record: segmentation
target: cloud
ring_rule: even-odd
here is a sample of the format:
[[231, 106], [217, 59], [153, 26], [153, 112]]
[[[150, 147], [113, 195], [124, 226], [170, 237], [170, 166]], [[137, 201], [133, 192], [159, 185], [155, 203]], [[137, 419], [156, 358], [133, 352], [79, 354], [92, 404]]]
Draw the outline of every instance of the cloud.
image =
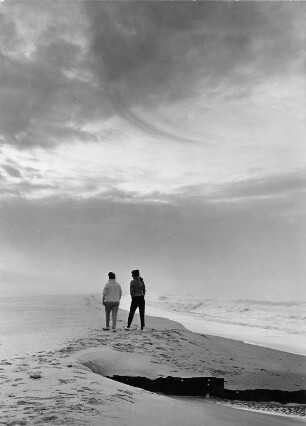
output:
[[215, 198], [216, 201], [221, 200], [221, 201], [234, 202], [251, 203], [263, 201], [271, 201], [275, 202], [277, 198], [281, 199], [283, 198], [292, 200], [294, 198], [299, 202], [304, 202], [304, 197], [306, 190], [306, 175], [304, 171], [282, 174], [265, 176], [249, 179], [239, 182], [234, 182], [225, 185], [216, 191], [217, 196]]
[[21, 178], [22, 176], [19, 170], [14, 167], [7, 165], [3, 165], [2, 167], [8, 175], [14, 178]]
[[60, 142], [72, 141], [76, 139], [89, 140], [94, 140], [96, 136], [81, 129], [86, 122], [91, 114], [91, 119], [96, 117], [100, 110], [96, 92], [91, 85], [85, 82], [76, 82], [65, 76], [60, 68], [55, 68], [50, 64], [38, 61], [32, 61], [21, 63], [17, 60], [2, 57], [2, 72], [0, 82], [2, 87], [1, 118], [1, 129], [2, 137], [11, 144], [24, 148], [38, 145], [44, 147], [53, 146]]
[[[217, 297], [225, 297], [230, 290], [232, 297], [254, 297], [259, 294], [275, 297], [275, 285], [285, 301], [289, 284], [295, 297], [299, 294], [305, 274], [302, 269], [304, 255], [303, 236], [305, 225], [302, 219], [291, 221], [278, 214], [290, 205], [281, 204], [258, 203], [240, 208], [233, 204], [227, 204], [222, 206], [187, 198], [170, 204], [144, 203], [141, 199], [128, 203], [123, 194], [122, 199], [114, 202], [112, 198], [103, 200], [94, 198], [83, 200], [50, 198], [43, 200], [21, 200], [12, 199], [1, 203], [1, 231], [0, 252], [7, 256], [8, 271], [37, 273], [43, 281], [51, 279], [62, 284], [66, 291], [91, 291], [100, 280], [102, 273], [114, 268], [119, 276], [126, 277], [132, 266], [137, 264], [147, 277], [152, 292], [163, 292], [165, 280], [168, 290], [186, 291], [186, 268], [194, 290], [205, 295], [213, 287]], [[21, 260], [16, 267], [16, 257]], [[165, 278], [161, 284], [160, 275]]]
[[[111, 116], [112, 106], [99, 88], [95, 86], [85, 60], [86, 54], [86, 38], [84, 34], [84, 18], [76, 26], [72, 18], [83, 18], [76, 13], [80, 10], [80, 5], [67, 5], [59, 1], [56, 8], [49, 2], [45, 2], [45, 10], [34, 3], [2, 5], [7, 13], [0, 15], [3, 26], [0, 31], [0, 88], [1, 128], [0, 132], [3, 142], [25, 149], [37, 146], [49, 148], [61, 143], [73, 142], [77, 140], [88, 141], [97, 141], [96, 136], [90, 130], [84, 131], [83, 127], [91, 121]], [[37, 11], [37, 19], [33, 21], [29, 14]], [[14, 43], [7, 43], [7, 33], [9, 34]]]
[[155, 138], [160, 138], [168, 140], [166, 141], [171, 141], [187, 143], [190, 145], [195, 143], [210, 146], [212, 146], [216, 143], [209, 141], [203, 139], [201, 140], [194, 138], [181, 135], [162, 128], [161, 124], [157, 127], [152, 121], [148, 121], [132, 110], [128, 108], [123, 104], [122, 100], [118, 101], [118, 97], [110, 93], [109, 98], [116, 111], [125, 119], [131, 124], [148, 135], [149, 135]]
[[[187, 210], [195, 206], [194, 215], [197, 215], [202, 208], [210, 218], [210, 214], [215, 218], [216, 222], [228, 215], [229, 220], [234, 220], [241, 215], [246, 215], [254, 220], [253, 216], [257, 216], [256, 220], [270, 223], [275, 220], [281, 223], [286, 224], [291, 223], [295, 226], [302, 226], [303, 218], [303, 213], [305, 210], [306, 176], [304, 171], [276, 175], [274, 174], [258, 177], [250, 177], [239, 181], [225, 182], [217, 184], [210, 184], [206, 183], [182, 186], [171, 193], [165, 195], [161, 192], [151, 193], [149, 199], [153, 199], [158, 200], [179, 209]], [[135, 202], [141, 203], [143, 198], [135, 195]]]
[[[158, 247], [161, 242], [164, 250], [169, 251], [178, 242], [174, 237], [175, 233], [180, 235], [180, 246], [178, 250], [187, 251], [194, 243], [193, 252], [197, 249], [206, 251], [221, 244], [225, 247], [229, 245], [227, 238], [235, 239], [235, 232], [242, 235], [248, 227], [251, 234], [262, 228], [267, 230], [267, 240], [269, 236], [269, 228], [284, 226], [290, 232], [290, 225], [279, 213], [280, 204], [261, 203], [246, 205], [244, 209], [237, 208], [236, 204], [217, 205], [211, 203], [209, 199], [181, 198], [180, 194], [171, 197], [168, 203], [158, 203], [133, 195], [128, 199], [123, 192], [113, 191], [104, 199], [94, 197], [85, 199], [51, 197], [41, 200], [14, 199], [3, 201], [1, 207], [2, 236], [17, 248], [41, 250], [42, 246], [55, 255], [58, 247], [71, 246], [71, 251], [78, 251], [80, 247], [87, 248], [92, 255], [97, 247], [105, 252], [110, 247], [123, 253], [132, 244], [136, 251], [144, 249], [152, 254]], [[297, 232], [300, 225], [299, 220], [294, 227]], [[287, 202], [288, 209], [292, 197]]]
[[205, 113], [200, 117], [201, 105], [206, 108], [217, 100], [221, 104], [227, 100], [242, 97], [247, 98], [257, 86], [277, 78], [282, 82], [289, 76], [301, 75], [303, 60], [303, 4], [286, 4], [203, 2], [85, 2], [69, 3], [65, 2], [23, 3], [5, 2], [0, 7], [0, 53], [1, 135], [4, 142], [25, 149], [37, 146], [48, 148], [58, 144], [79, 140], [100, 142], [97, 132], [90, 131], [90, 125], [119, 115], [142, 132], [156, 138], [187, 143], [212, 141], [206, 137], [199, 137], [188, 128], [178, 131], [174, 120], [168, 120], [162, 110], [180, 103], [181, 107], [176, 112], [176, 122], [181, 124], [187, 115], [194, 112], [184, 110], [184, 102], [188, 100], [188, 108], [197, 99], [197, 116], [205, 122]]
[[[301, 75], [301, 66], [303, 59], [303, 20], [300, 16], [302, 5], [291, 6], [282, 4], [205, 2], [145, 2], [141, 3], [121, 2], [108, 3], [100, 2], [89, 2], [85, 5], [91, 24], [91, 40], [90, 51], [93, 68], [103, 87], [107, 87], [109, 96], [117, 111], [133, 124], [144, 130], [146, 125], [140, 111], [135, 111], [142, 108], [152, 111], [158, 106], [174, 103], [189, 98], [202, 96], [207, 104], [216, 97], [227, 98], [248, 97], [257, 86], [277, 77], [283, 79], [290, 72]], [[146, 124], [148, 132], [151, 123]]]

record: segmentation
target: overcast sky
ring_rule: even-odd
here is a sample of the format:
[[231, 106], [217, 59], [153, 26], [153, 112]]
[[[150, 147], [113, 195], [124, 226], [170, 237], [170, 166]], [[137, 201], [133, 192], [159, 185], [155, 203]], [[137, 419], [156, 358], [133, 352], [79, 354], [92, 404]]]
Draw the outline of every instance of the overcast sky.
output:
[[66, 292], [97, 292], [105, 285], [108, 271], [114, 271], [127, 293], [132, 269], [139, 268], [151, 293], [189, 293], [203, 297], [285, 300], [305, 299], [305, 111], [305, 3], [291, 2], [146, 2], [38, 1], [5, 1], [0, 3], [0, 281], [2, 295]]

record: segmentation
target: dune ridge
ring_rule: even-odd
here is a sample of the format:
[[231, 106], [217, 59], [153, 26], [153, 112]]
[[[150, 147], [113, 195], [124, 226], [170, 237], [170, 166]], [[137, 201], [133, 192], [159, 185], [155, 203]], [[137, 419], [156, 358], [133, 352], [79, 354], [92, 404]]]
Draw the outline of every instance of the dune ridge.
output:
[[[147, 360], [142, 366], [146, 374], [149, 361], [152, 375], [211, 375], [225, 378], [227, 387], [249, 388], [251, 383], [256, 387], [280, 388], [289, 390], [302, 389], [304, 385], [305, 357], [254, 346], [227, 339], [192, 333], [179, 324], [164, 318], [147, 317], [147, 330], [143, 333], [135, 328], [129, 332], [122, 329], [128, 316], [126, 311], [119, 311], [118, 333], [103, 332], [104, 314], [102, 309], [93, 308], [87, 298], [82, 297], [82, 317], [77, 325], [72, 326], [70, 314], [65, 327], [65, 314], [61, 315], [61, 342], [57, 341], [53, 350], [41, 348], [30, 351], [22, 351], [22, 346], [16, 347], [20, 355], [0, 356], [0, 395], [1, 425], [85, 425], [144, 425], [181, 425], [238, 426], [247, 424], [251, 426], [304, 424], [305, 406], [286, 406], [263, 404], [235, 404], [248, 410], [235, 410], [216, 401], [203, 399], [178, 399], [160, 395], [119, 383], [97, 374], [81, 363], [85, 360], [100, 364], [107, 361], [103, 351], [108, 350], [117, 353], [118, 359], [113, 358], [112, 371], [118, 373], [122, 357], [127, 356], [139, 364], [139, 356]], [[49, 329], [45, 329], [45, 338], [50, 348], [57, 325], [49, 324]], [[28, 340], [37, 338], [34, 333], [27, 336]], [[132, 362], [130, 373], [136, 370]], [[275, 415], [262, 414], [266, 410]], [[2, 343], [3, 354], [6, 346]], [[136, 315], [135, 324], [139, 321]], [[67, 335], [69, 328], [72, 333]]]

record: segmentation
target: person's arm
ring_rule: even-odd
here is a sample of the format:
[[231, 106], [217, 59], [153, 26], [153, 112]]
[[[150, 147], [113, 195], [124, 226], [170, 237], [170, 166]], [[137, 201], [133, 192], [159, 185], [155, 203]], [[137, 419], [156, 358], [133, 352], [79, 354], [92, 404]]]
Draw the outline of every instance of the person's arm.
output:
[[146, 289], [144, 281], [143, 282], [143, 292], [145, 296], [146, 290]]
[[132, 298], [134, 294], [134, 285], [133, 281], [131, 281], [130, 286], [130, 294]]
[[103, 293], [102, 303], [104, 306], [105, 302], [105, 299], [108, 293], [108, 284], [106, 284], [104, 288]]
[[122, 294], [122, 289], [120, 285], [119, 299], [120, 300], [121, 300]]

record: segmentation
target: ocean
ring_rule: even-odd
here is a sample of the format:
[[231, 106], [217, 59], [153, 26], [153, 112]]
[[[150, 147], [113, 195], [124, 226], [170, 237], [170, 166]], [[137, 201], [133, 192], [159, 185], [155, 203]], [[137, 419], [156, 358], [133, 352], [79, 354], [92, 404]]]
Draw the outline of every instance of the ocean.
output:
[[[189, 294], [180, 297], [169, 295], [146, 295], [146, 315], [165, 317], [179, 322], [190, 330], [198, 333], [214, 335], [243, 341], [248, 343], [299, 354], [306, 355], [306, 336], [305, 332], [306, 318], [306, 302], [274, 302], [247, 300], [222, 300], [202, 299]], [[42, 349], [53, 349], [54, 343], [60, 344], [66, 339], [73, 338], [84, 333], [91, 327], [99, 328], [104, 320], [104, 310], [101, 304], [101, 295], [58, 295], [46, 296], [4, 297], [0, 298], [0, 353], [5, 350], [5, 354], [16, 353], [18, 348], [22, 351], [30, 351]], [[124, 295], [119, 308], [129, 310], [130, 296]]]
[[[146, 296], [146, 313], [149, 315], [165, 317], [179, 322], [190, 330], [198, 333], [214, 335], [243, 341], [248, 343], [267, 347], [297, 354], [306, 355], [306, 302], [276, 302], [252, 300], [223, 300], [205, 299], [188, 294], [178, 297], [170, 294], [159, 296]], [[121, 303], [122, 309], [128, 309], [131, 300], [128, 296], [124, 296]]]

